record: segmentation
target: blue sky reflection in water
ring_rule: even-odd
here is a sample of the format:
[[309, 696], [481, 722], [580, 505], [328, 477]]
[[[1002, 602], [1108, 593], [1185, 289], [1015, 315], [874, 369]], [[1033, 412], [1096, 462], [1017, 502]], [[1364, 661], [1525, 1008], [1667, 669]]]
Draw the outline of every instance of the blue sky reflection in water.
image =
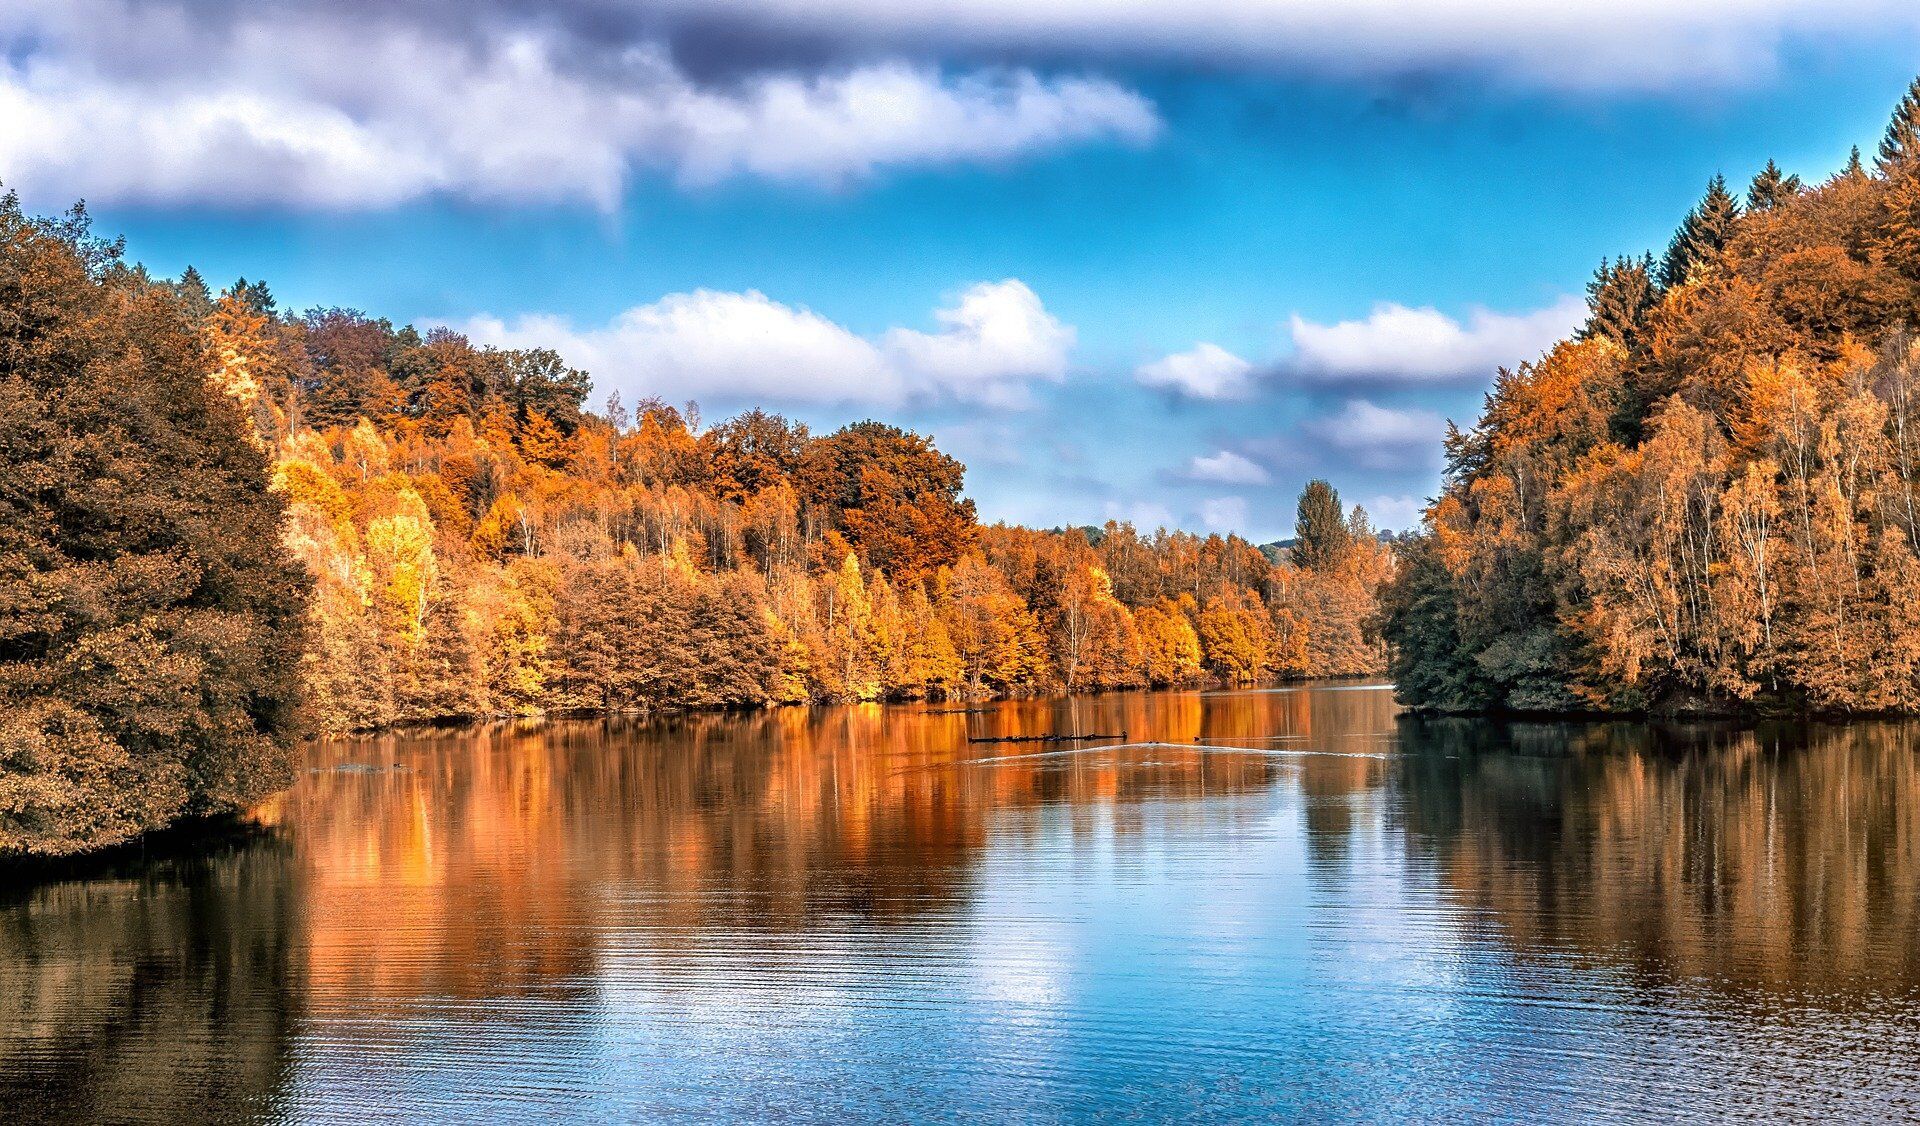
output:
[[[894, 1121], [918, 1117], [1506, 1119], [1892, 1115], [1920, 1111], [1919, 772], [1910, 724], [1753, 732], [1398, 721], [1387, 692], [1340, 687], [1284, 692], [1134, 694], [960, 708], [870, 707], [408, 736], [320, 745], [303, 782], [263, 813], [265, 837], [16, 889], [0, 905], [0, 1092], [39, 1118], [312, 1120], [711, 1117]], [[965, 736], [1125, 729], [1137, 745], [1054, 749], [963, 742]]]

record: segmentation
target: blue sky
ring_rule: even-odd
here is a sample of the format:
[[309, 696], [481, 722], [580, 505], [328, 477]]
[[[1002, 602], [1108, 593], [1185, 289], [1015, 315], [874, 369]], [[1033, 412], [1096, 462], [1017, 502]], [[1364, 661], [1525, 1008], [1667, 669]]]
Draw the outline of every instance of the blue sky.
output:
[[1290, 532], [1294, 494], [1317, 475], [1397, 528], [1436, 485], [1439, 426], [1471, 416], [1496, 366], [1528, 360], [1577, 318], [1579, 289], [1601, 255], [1657, 248], [1715, 170], [1741, 182], [1770, 156], [1812, 180], [1837, 169], [1851, 143], [1870, 147], [1920, 61], [1920, 17], [1878, 0], [1734, 0], [1678, 15], [1644, 0], [1514, 7], [1487, 0], [1139, 3], [1072, 0], [1037, 16], [1008, 0], [937, 0], [923, 13], [839, 0], [793, 9], [772, 0], [446, 4], [409, 0], [372, 17], [344, 0], [235, 8], [219, 0], [0, 2], [0, 178], [45, 211], [81, 196], [156, 271], [267, 279], [285, 306], [350, 305], [397, 320], [455, 325], [484, 342], [555, 344], [606, 390], [699, 400], [709, 421], [751, 404], [781, 409], [823, 429], [871, 416], [923, 429], [966, 462], [983, 516], [1045, 525], [1125, 518], [1273, 538]]

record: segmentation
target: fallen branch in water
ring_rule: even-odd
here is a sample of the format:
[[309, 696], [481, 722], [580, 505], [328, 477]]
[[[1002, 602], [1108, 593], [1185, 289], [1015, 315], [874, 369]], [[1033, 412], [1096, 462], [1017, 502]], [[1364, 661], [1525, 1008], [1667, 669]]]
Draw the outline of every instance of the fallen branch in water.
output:
[[969, 737], [968, 742], [974, 744], [1064, 743], [1069, 742], [1115, 739], [1126, 740], [1127, 734], [1123, 732], [1118, 734], [1098, 733], [1067, 735], [1055, 734], [1026, 736]]

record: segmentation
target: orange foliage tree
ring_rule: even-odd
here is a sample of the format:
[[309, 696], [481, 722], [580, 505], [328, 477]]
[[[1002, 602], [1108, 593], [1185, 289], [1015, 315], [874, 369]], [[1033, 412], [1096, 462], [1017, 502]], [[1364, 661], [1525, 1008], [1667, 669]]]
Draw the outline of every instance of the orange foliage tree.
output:
[[1920, 360], [1910, 333], [1920, 306], [1920, 183], [1906, 109], [1896, 116], [1872, 173], [1857, 162], [1810, 188], [1769, 164], [1754, 181], [1744, 212], [1718, 181], [1688, 217], [1657, 273], [1648, 259], [1604, 264], [1591, 287], [1592, 318], [1575, 339], [1496, 381], [1477, 426], [1449, 436], [1447, 488], [1428, 510], [1424, 534], [1404, 546], [1381, 617], [1403, 699], [1431, 708], [1637, 711], [1911, 711], [1920, 706], [1920, 649], [1912, 593], [1920, 547], [1920, 445], [1912, 394]]

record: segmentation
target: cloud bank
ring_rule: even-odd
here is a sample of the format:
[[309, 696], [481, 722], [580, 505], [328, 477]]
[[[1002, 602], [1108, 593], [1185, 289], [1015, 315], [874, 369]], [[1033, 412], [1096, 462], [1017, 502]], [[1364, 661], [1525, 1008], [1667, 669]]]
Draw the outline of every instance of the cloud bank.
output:
[[415, 2], [355, 13], [302, 4], [224, 8], [87, 0], [48, 7], [0, 0], [0, 175], [31, 194], [147, 204], [211, 203], [333, 209], [382, 208], [438, 193], [484, 202], [584, 203], [611, 211], [634, 174], [654, 171], [696, 188], [743, 176], [837, 188], [889, 168], [1002, 162], [1091, 141], [1146, 144], [1162, 127], [1152, 103], [1110, 80], [999, 66], [956, 73], [934, 62], [883, 60], [817, 70], [767, 70], [722, 83], [697, 84], [658, 40], [589, 44], [548, 22], [511, 19], [500, 9], [492, 23], [430, 19], [437, 5]]
[[1920, 14], [1905, 0], [1410, 0], [919, 0], [807, 0], [667, 0], [658, 9], [669, 24], [745, 27], [773, 51], [831, 39], [882, 48], [1065, 53], [1220, 64], [1274, 71], [1308, 70], [1338, 76], [1474, 71], [1504, 83], [1554, 90], [1685, 90], [1699, 85], [1745, 83], [1773, 72], [1791, 39], [1802, 36], [1853, 36], [1866, 43], [1920, 29]]
[[645, 396], [745, 403], [901, 406], [910, 403], [958, 403], [1002, 409], [1027, 407], [1033, 384], [1064, 380], [1076, 332], [1055, 318], [1026, 284], [1010, 279], [975, 284], [934, 314], [935, 332], [897, 327], [869, 339], [809, 310], [783, 304], [757, 292], [734, 293], [705, 290], [674, 294], [621, 313], [604, 326], [581, 328], [565, 317], [532, 314], [511, 320], [483, 315], [457, 326], [478, 344], [506, 347], [549, 346], [592, 374], [598, 395], [618, 391], [629, 403]]
[[1002, 162], [1091, 143], [1147, 144], [1164, 128], [1153, 103], [1111, 76], [1129, 67], [1166, 65], [1336, 79], [1445, 74], [1475, 76], [1525, 89], [1681, 92], [1764, 79], [1797, 40], [1893, 42], [1920, 34], [1920, 9], [1906, 0], [1585, 0], [1519, 4], [1510, 0], [872, 0], [549, 0], [393, 0], [375, 5], [346, 0], [0, 0], [0, 175], [33, 194], [159, 205], [206, 203], [336, 209], [381, 208], [435, 194], [485, 202], [557, 202], [613, 209], [630, 177], [657, 173], [692, 188], [743, 177], [841, 187], [886, 169]]
[[1289, 325], [1295, 351], [1287, 369], [1311, 380], [1413, 384], [1489, 378], [1497, 369], [1536, 358], [1583, 323], [1588, 311], [1582, 298], [1569, 295], [1542, 309], [1520, 314], [1505, 314], [1482, 309], [1473, 310], [1463, 323], [1430, 307], [1413, 308], [1393, 303], [1378, 304], [1367, 318], [1322, 325], [1294, 314]]

